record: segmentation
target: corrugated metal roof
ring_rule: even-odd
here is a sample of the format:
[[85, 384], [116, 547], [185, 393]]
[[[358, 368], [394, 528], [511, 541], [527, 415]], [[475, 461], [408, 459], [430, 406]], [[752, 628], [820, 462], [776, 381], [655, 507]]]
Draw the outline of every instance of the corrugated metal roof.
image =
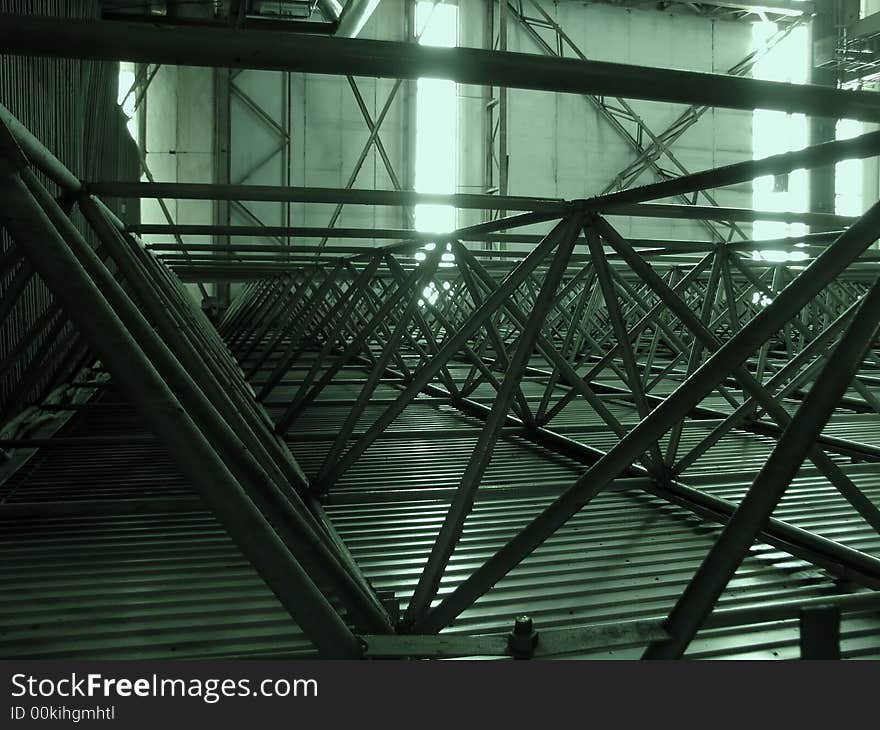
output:
[[[308, 644], [251, 566], [246, 563], [212, 515], [192, 507], [161, 513], [82, 515], [4, 519], [0, 525], [0, 583], [7, 587], [0, 602], [0, 655], [106, 657], [291, 656], [309, 652]], [[619, 479], [464, 613], [446, 631], [474, 634], [505, 633], [515, 615], [526, 612], [544, 629], [664, 617], [710, 547], [720, 528]], [[451, 495], [481, 426], [435, 397], [414, 402], [343, 477], [326, 502], [327, 513], [375, 588], [393, 591], [405, 606], [442, 521]], [[441, 585], [441, 596], [454, 588], [583, 471], [583, 466], [511, 433], [502, 436]], [[43, 449], [0, 493], [6, 505], [108, 498], [135, 503], [146, 497], [181, 497], [191, 492], [155, 443]], [[759, 606], [768, 600], [842, 596], [852, 591], [815, 567], [767, 545], [756, 544], [725, 591], [718, 608]], [[775, 516], [875, 554], [880, 542], [822, 478], [805, 468]], [[799, 654], [796, 619], [701, 631], [687, 653], [694, 658], [794, 658]], [[683, 477], [685, 481], [726, 499], [738, 500], [770, 449], [770, 440], [744, 432], [726, 439]], [[287, 440], [307, 473], [315, 473], [359, 388], [347, 381], [328, 386], [300, 418]], [[137, 416], [109, 392], [91, 407], [82, 407], [62, 435], [147, 435]], [[844, 615], [842, 649], [845, 657], [880, 656], [880, 615], [862, 610]], [[596, 427], [595, 416], [580, 402], [565, 410], [568, 435], [604, 449], [616, 440]], [[846, 464], [842, 467], [874, 500], [880, 499], [880, 464]], [[641, 655], [642, 646], [587, 652], [573, 656], [631, 658]], [[626, 424], [637, 422], [633, 409], [622, 401], [609, 401]], [[357, 428], [364, 429], [386, 404], [373, 403]], [[706, 426], [691, 424], [682, 439], [689, 444]], [[388, 385], [376, 398], [392, 398], [397, 391]], [[348, 369], [345, 378], [358, 379], [358, 369]]]

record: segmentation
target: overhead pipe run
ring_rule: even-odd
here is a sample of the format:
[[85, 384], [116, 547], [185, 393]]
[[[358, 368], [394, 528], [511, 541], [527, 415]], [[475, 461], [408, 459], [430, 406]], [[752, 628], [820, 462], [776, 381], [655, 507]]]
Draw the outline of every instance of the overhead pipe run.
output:
[[357, 37], [379, 4], [380, 0], [348, 0], [341, 13], [338, 18], [338, 24], [335, 36], [342, 38], [353, 38]]

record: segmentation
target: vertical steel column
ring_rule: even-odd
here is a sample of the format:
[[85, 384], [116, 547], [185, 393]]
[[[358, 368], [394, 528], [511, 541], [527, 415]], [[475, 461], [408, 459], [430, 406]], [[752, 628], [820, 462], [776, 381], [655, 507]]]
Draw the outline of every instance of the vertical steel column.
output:
[[[230, 68], [213, 68], [214, 88], [214, 182], [220, 184], [230, 184], [231, 146], [230, 88], [232, 83]], [[226, 281], [219, 281], [214, 283], [217, 311], [222, 314], [230, 305], [230, 283]], [[230, 205], [228, 201], [216, 200], [213, 203], [213, 212], [214, 224], [228, 226], [230, 222]], [[229, 235], [214, 236], [214, 244], [229, 246]]]
[[[819, 213], [835, 213], [835, 166], [830, 164], [809, 170], [809, 211]], [[811, 21], [811, 52], [816, 41], [832, 38], [836, 41], [838, 31], [835, 20], [836, 7], [838, 2], [817, 2]], [[808, 120], [809, 145], [835, 140], [837, 118], [810, 116]], [[816, 66], [812, 51], [810, 57], [810, 84], [837, 88], [837, 70], [832, 67], [821, 68]], [[811, 227], [813, 231], [824, 230], [820, 227]]]
[[822, 606], [811, 606], [807, 608], [802, 608], [799, 615], [801, 660], [840, 660], [840, 634], [841, 612], [838, 606], [830, 604]]

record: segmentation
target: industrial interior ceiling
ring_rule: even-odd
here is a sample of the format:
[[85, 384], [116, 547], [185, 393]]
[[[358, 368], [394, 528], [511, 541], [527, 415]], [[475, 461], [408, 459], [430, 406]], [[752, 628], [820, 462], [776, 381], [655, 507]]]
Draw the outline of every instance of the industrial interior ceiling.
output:
[[[539, 55], [464, 48], [444, 49], [357, 37], [380, 2], [0, 2], [0, 583], [0, 658], [780, 658], [880, 658], [880, 376], [879, 204], [860, 216], [719, 207], [712, 190], [880, 154], [880, 132], [814, 141], [806, 148], [702, 171], [667, 170], [674, 142], [709, 108], [772, 110], [880, 123], [880, 96], [866, 88], [839, 88], [856, 67], [828, 61], [837, 82], [798, 86], [750, 78], [749, 58], [725, 76], [605, 63], [560, 52], [571, 41], [539, 2], [484, 3], [538, 41]], [[138, 63], [135, 94], [144, 93], [159, 64], [413, 80], [432, 75], [465, 84], [579, 94], [631, 148], [632, 164], [607, 188], [582, 199], [511, 195], [496, 153], [496, 187], [477, 194], [424, 195], [401, 183], [388, 190], [236, 184], [156, 180], [127, 131], [116, 88], [119, 60]], [[481, 221], [446, 234], [341, 227], [230, 225], [228, 207], [258, 202], [410, 210], [419, 202], [451, 204]], [[785, 23], [818, 22], [822, 3], [756, 2], [679, 4], [732, 24], [757, 14]], [[196, 226], [173, 221], [141, 223], [139, 201], [214, 200], [214, 223]], [[637, 239], [624, 234], [627, 218], [697, 222], [705, 240]], [[672, 127], [652, 130], [626, 99], [687, 105]], [[748, 238], [749, 224], [766, 219], [807, 224], [809, 234], [767, 242]], [[804, 252], [795, 264], [752, 256], [765, 249]], [[371, 144], [380, 149], [379, 120], [364, 112]], [[174, 236], [171, 243], [148, 243], [152, 233]]]

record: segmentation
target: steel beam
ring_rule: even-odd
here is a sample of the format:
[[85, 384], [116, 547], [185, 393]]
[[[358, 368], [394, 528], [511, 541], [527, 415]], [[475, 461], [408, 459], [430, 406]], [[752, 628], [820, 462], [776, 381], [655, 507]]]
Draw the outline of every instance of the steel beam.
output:
[[2, 221], [44, 281], [58, 298], [108, 369], [113, 372], [117, 386], [137, 406], [156, 435], [169, 450], [178, 465], [206, 502], [224, 523], [244, 554], [258, 566], [261, 574], [286, 608], [312, 639], [321, 652], [329, 656], [354, 657], [362, 653], [357, 640], [272, 528], [250, 500], [196, 424], [189, 416], [35, 200], [19, 176], [24, 164], [7, 145], [4, 151], [9, 157], [0, 160], [0, 181], [6, 205], [1, 209]]
[[[547, 539], [658, 439], [680, 420], [769, 337], [781, 327], [826, 286], [874, 241], [880, 221], [880, 203], [878, 203], [809, 266], [766, 308], [718, 350], [678, 388], [623, 438], [568, 490], [529, 523], [525, 528], [451, 593], [415, 627], [415, 631], [434, 632], [445, 626], [474, 601]], [[864, 566], [874, 578], [880, 579], [880, 560], [865, 556]]]
[[859, 368], [865, 352], [872, 342], [880, 325], [880, 283], [876, 283], [863, 302], [816, 383], [788, 426], [735, 513], [670, 613], [665, 625], [671, 638], [653, 643], [645, 653], [644, 658], [652, 659], [677, 658], [681, 656], [718, 599], [790, 484]]
[[588, 200], [587, 205], [596, 209], [606, 209], [617, 204], [632, 204], [747, 182], [766, 175], [786, 174], [800, 168], [809, 169], [830, 165], [845, 159], [859, 159], [880, 155], [880, 132], [870, 132], [854, 138], [817, 144], [800, 150], [773, 155], [762, 159], [742, 162], [686, 175], [672, 179], [601, 196]]
[[665, 102], [747, 109], [763, 108], [820, 116], [880, 122], [880, 102], [874, 93], [789, 84], [702, 73], [593, 61], [540, 57], [517, 53], [497, 53], [478, 49], [430, 47], [385, 41], [349, 39], [238, 29], [161, 28], [128, 23], [72, 19], [0, 14], [0, 45], [6, 53], [197, 66], [229, 67], [392, 78], [443, 78], [462, 83], [573, 93], [616, 96]]

